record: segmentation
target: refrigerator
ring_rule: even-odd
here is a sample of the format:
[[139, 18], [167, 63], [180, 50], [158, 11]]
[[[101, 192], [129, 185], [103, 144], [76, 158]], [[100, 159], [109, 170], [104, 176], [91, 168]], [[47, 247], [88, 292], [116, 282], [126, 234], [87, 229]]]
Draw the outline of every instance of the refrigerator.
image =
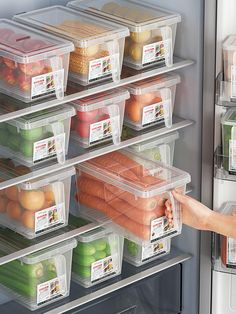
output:
[[[173, 124], [171, 128], [159, 128], [137, 133], [127, 140], [122, 141], [118, 146], [108, 145], [102, 148], [83, 150], [70, 145], [69, 154], [64, 166], [55, 164], [45, 167], [40, 167], [33, 172], [0, 183], [0, 190], [47, 174], [51, 174], [103, 154], [160, 136], [176, 130], [181, 134], [176, 144], [174, 162], [175, 166], [191, 174], [191, 184], [187, 189], [189, 194], [211, 208], [218, 209], [224, 201], [234, 200], [234, 181], [217, 177], [215, 169], [215, 150], [221, 144], [220, 117], [225, 108], [216, 105], [216, 78], [222, 70], [222, 40], [229, 34], [234, 32], [234, 24], [235, 0], [209, 0], [178, 0], [174, 1], [150, 0], [153, 4], [180, 13], [182, 21], [178, 25], [174, 55], [174, 63], [172, 67], [152, 67], [142, 71], [137, 71], [122, 77], [119, 86], [172, 71], [179, 74], [182, 80], [177, 89]], [[157, 262], [152, 262], [140, 268], [136, 268], [124, 263], [122, 274], [117, 278], [93, 288], [84, 289], [72, 282], [70, 296], [47, 307], [36, 311], [35, 313], [96, 313], [169, 314], [231, 314], [229, 300], [227, 295], [222, 299], [223, 293], [233, 293], [236, 288], [235, 276], [214, 269], [212, 262], [212, 245], [214, 237], [208, 232], [201, 232], [184, 226], [181, 235], [173, 240], [173, 249], [170, 255]], [[75, 229], [66, 229], [20, 248], [13, 253], [0, 258], [0, 265], [71, 238], [97, 227], [92, 223]], [[44, 102], [12, 112], [1, 112], [0, 123], [49, 107], [53, 107], [83, 96], [92, 95], [113, 87], [110, 82], [90, 89], [82, 89], [62, 100], [55, 100]], [[23, 0], [19, 2], [10, 0], [0, 2], [0, 18], [9, 18], [17, 14], [53, 5], [66, 5], [68, 1], [60, 0]], [[0, 314], [17, 312], [26, 314], [31, 312], [6, 295], [0, 294]]]

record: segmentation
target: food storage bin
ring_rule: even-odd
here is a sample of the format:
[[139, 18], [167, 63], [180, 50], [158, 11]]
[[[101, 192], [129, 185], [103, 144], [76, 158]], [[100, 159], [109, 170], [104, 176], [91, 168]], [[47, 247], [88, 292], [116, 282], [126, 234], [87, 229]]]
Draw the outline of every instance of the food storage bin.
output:
[[21, 100], [25, 102], [29, 102], [55, 94], [60, 99], [64, 97], [64, 91], [67, 85], [69, 58], [70, 52], [74, 50], [74, 45], [70, 42], [36, 30], [10, 20], [4, 19], [0, 19], [0, 42], [1, 46], [0, 51], [0, 91]]
[[124, 124], [135, 130], [140, 130], [160, 123], [165, 122], [166, 127], [172, 127], [172, 118], [175, 100], [176, 85], [180, 82], [180, 77], [177, 75], [163, 75], [155, 78], [148, 78], [142, 81], [139, 81], [126, 86], [127, 89], [130, 93], [130, 99], [126, 102], [124, 120]]
[[133, 145], [127, 148], [126, 149], [126, 150], [137, 153], [140, 157], [145, 158], [152, 161], [159, 161], [169, 165], [173, 165], [175, 142], [179, 137], [179, 133], [177, 131], [172, 133], [162, 136], [143, 142], [142, 143]]
[[137, 267], [140, 266], [157, 259], [161, 257], [170, 253], [171, 241], [171, 239], [164, 239], [158, 240], [154, 242], [145, 243], [141, 245], [129, 239], [125, 239], [124, 242], [124, 260], [133, 265]]
[[85, 11], [98, 16], [121, 24], [129, 28], [130, 32], [130, 37], [127, 37], [125, 44], [124, 63], [128, 66], [136, 69], [140, 69], [160, 63], [165, 63], [167, 67], [173, 65], [173, 53], [174, 49], [177, 25], [181, 20], [181, 15], [168, 11], [146, 1], [141, 2], [129, 0], [116, 0], [112, 1], [108, 0], [82, 0], [77, 1], [71, 1], [67, 5], [76, 9]]
[[[71, 177], [75, 174], [75, 170], [73, 167], [51, 175], [45, 175], [44, 177], [10, 187], [0, 191], [0, 224], [13, 230], [29, 239], [51, 232], [67, 225], [68, 221], [70, 199]], [[2, 170], [0, 173], [0, 178], [5, 179], [6, 177]]]
[[225, 114], [222, 118], [221, 121], [222, 131], [223, 161], [223, 165], [225, 170], [229, 171], [230, 174], [236, 174], [236, 150], [235, 152], [236, 144], [236, 108], [230, 108]]
[[[97, 157], [81, 164], [77, 165], [77, 184], [79, 208], [80, 213], [90, 219], [103, 223], [111, 220], [123, 230], [124, 237], [129, 238], [132, 236], [134, 241], [138, 243], [143, 243], [143, 241], [152, 242], [156, 240], [175, 236], [181, 233], [182, 224], [180, 206], [171, 193], [172, 189], [179, 189], [180, 193], [185, 193], [186, 184], [190, 182], [190, 174], [173, 167], [167, 166], [162, 163], [149, 161], [129, 152], [121, 150]], [[167, 199], [170, 203], [172, 208], [173, 219], [169, 219], [165, 216]]]
[[90, 96], [74, 101], [73, 104], [76, 110], [77, 114], [72, 127], [72, 135], [74, 139], [78, 140], [83, 147], [88, 147], [112, 140], [114, 144], [119, 144], [122, 130], [125, 104], [125, 101], [129, 98], [129, 94], [126, 90], [116, 89]]
[[[76, 244], [76, 239], [70, 239], [48, 248], [29, 255], [0, 266], [0, 289], [7, 295], [31, 310], [35, 310], [66, 297], [69, 296], [70, 286], [72, 255], [72, 251]], [[0, 251], [4, 252], [3, 243], [0, 247]]]
[[73, 42], [75, 46], [75, 51], [70, 55], [69, 76], [70, 80], [83, 85], [87, 85], [105, 80], [106, 79], [111, 79], [116, 82], [119, 81], [123, 58], [125, 37], [129, 35], [129, 31], [126, 27], [119, 25], [113, 23], [97, 17], [61, 6], [54, 6], [14, 16], [14, 19], [32, 26], [65, 38]]
[[112, 230], [112, 226], [108, 228], [99, 228], [85, 233], [77, 237], [77, 246], [73, 252], [72, 275], [72, 279], [85, 287], [89, 287], [97, 284], [119, 275], [121, 273], [123, 254], [123, 246], [124, 238]]
[[59, 107], [47, 109], [5, 122], [0, 124], [0, 153], [2, 156], [6, 156], [18, 161], [27, 166], [32, 166], [56, 157], [59, 163], [64, 163], [68, 148], [70, 129], [70, 125], [71, 117], [75, 115], [75, 109], [70, 105], [64, 105]]

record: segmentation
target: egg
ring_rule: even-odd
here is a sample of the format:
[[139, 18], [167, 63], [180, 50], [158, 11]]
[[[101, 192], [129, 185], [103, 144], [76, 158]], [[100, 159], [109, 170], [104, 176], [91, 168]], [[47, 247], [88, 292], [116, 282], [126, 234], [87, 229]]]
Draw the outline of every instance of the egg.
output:
[[7, 208], [7, 205], [8, 201], [5, 197], [1, 196], [0, 197], [0, 212], [6, 212]]
[[131, 58], [135, 61], [141, 61], [142, 57], [143, 47], [142, 45], [135, 44], [131, 44], [129, 50], [129, 54]]
[[46, 202], [50, 205], [47, 207], [50, 207], [55, 204], [55, 199], [54, 192], [51, 190], [46, 191], [44, 192], [45, 196], [45, 198]]
[[140, 32], [130, 32], [130, 36], [131, 40], [135, 42], [136, 43], [144, 43], [148, 41], [151, 37], [151, 31], [147, 30], [146, 31]]
[[13, 186], [5, 189], [5, 194], [8, 199], [12, 201], [18, 201], [18, 196], [19, 192], [17, 186]]
[[7, 205], [7, 210], [6, 210], [9, 217], [12, 219], [20, 220], [21, 216], [22, 213], [21, 208], [18, 202], [10, 201]]
[[35, 212], [25, 210], [21, 217], [21, 221], [22, 223], [26, 228], [33, 229], [35, 228]]
[[31, 190], [29, 191], [25, 190], [21, 190], [19, 194], [19, 200], [22, 207], [28, 210], [35, 211], [39, 210], [44, 207], [43, 206], [45, 201], [45, 195], [43, 191], [37, 190]]
[[145, 105], [150, 104], [151, 104], [156, 95], [156, 93], [145, 93], [143, 94], [137, 95], [133, 95], [135, 100]]

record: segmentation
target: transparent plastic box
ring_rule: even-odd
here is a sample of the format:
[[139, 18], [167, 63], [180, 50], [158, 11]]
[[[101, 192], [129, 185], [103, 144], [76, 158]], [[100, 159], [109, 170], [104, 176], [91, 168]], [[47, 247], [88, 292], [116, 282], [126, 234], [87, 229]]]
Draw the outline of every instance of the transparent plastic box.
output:
[[[67, 225], [68, 221], [70, 198], [71, 178], [75, 173], [75, 169], [72, 167], [52, 175], [45, 175], [44, 177], [4, 189], [0, 191], [0, 224], [24, 236], [29, 239], [32, 239], [55, 230], [63, 227]], [[0, 169], [0, 177], [1, 179], [5, 177], [4, 173]]]
[[68, 3], [70, 7], [87, 12], [98, 16], [121, 24], [129, 28], [130, 32], [130, 37], [127, 37], [125, 42], [124, 63], [128, 66], [136, 69], [140, 69], [160, 63], [164, 63], [168, 66], [172, 66], [173, 62], [173, 54], [174, 50], [177, 25], [181, 20], [181, 16], [179, 14], [168, 11], [146, 1], [143, 2], [130, 0], [89, 0], [91, 1], [82, 0], [77, 1], [72, 1]]
[[157, 124], [165, 122], [166, 127], [172, 127], [172, 118], [175, 101], [176, 86], [180, 81], [180, 75], [163, 75], [158, 77], [152, 78], [148, 78], [144, 80], [136, 82], [126, 86], [127, 89], [130, 93], [130, 99], [126, 101], [124, 120], [124, 124], [133, 129], [137, 130], [141, 130]]
[[178, 132], [175, 132], [165, 135], [137, 144], [131, 146], [126, 149], [128, 151], [137, 153], [140, 157], [145, 158], [154, 162], [159, 161], [164, 163], [168, 165], [173, 165], [175, 142], [179, 137], [179, 133]]
[[[149, 161], [129, 152], [121, 150], [104, 155], [83, 163], [77, 166], [77, 193], [80, 213], [89, 219], [101, 223], [105, 223], [111, 221], [122, 228], [125, 238], [132, 236], [134, 241], [141, 244], [145, 241], [150, 242], [160, 239], [173, 237], [181, 233], [182, 223], [180, 205], [173, 197], [171, 191], [178, 188], [181, 193], [185, 193], [186, 184], [190, 182], [190, 174], [173, 167], [167, 166], [162, 163]], [[165, 214], [166, 210], [165, 204], [168, 199], [170, 201], [172, 208], [173, 219], [169, 220]]]
[[25, 102], [29, 102], [53, 95], [60, 99], [64, 97], [64, 92], [67, 85], [69, 58], [70, 52], [74, 50], [74, 46], [71, 42], [61, 39], [43, 32], [38, 31], [13, 21], [5, 19], [0, 19], [0, 42], [1, 46], [0, 53], [0, 91], [21, 100]]
[[125, 239], [124, 242], [124, 260], [133, 265], [137, 267], [141, 266], [149, 262], [150, 262], [170, 253], [171, 243], [171, 239], [164, 239], [156, 241], [152, 243], [145, 243], [141, 245], [129, 239]]
[[[59, 300], [68, 296], [70, 291], [71, 268], [72, 260], [72, 251], [76, 244], [76, 239], [71, 239], [66, 241], [65, 241], [51, 247], [21, 258], [0, 266], [0, 288], [3, 293], [7, 294], [19, 303], [31, 310], [37, 310], [37, 309]], [[1, 244], [0, 249], [4, 251]]]
[[71, 117], [75, 115], [75, 110], [73, 106], [69, 105], [64, 105], [59, 107], [47, 109], [5, 122], [0, 124], [0, 154], [11, 158], [26, 166], [32, 166], [52, 159], [57, 158], [58, 163], [64, 163], [68, 149], [70, 130]]
[[123, 246], [124, 238], [113, 230], [111, 226], [105, 228], [100, 228], [87, 232], [77, 237], [77, 247], [73, 250], [72, 280], [77, 282], [86, 288], [98, 284], [121, 274], [123, 254]]
[[222, 132], [222, 144], [223, 150], [222, 152], [224, 157], [223, 160], [223, 165], [224, 169], [228, 171], [230, 175], [231, 174], [236, 174], [236, 154], [235, 150], [236, 144], [236, 108], [230, 108], [225, 114], [222, 118], [221, 120]]
[[88, 147], [112, 140], [114, 144], [119, 144], [122, 130], [125, 105], [125, 101], [129, 98], [129, 94], [126, 90], [120, 89], [116, 89], [114, 90], [110, 90], [105, 92], [90, 96], [74, 101], [73, 104], [76, 110], [77, 114], [72, 127], [72, 135], [74, 139], [78, 140], [83, 147]]
[[108, 79], [112, 79], [115, 83], [120, 80], [120, 75], [123, 59], [125, 37], [129, 35], [129, 30], [125, 27], [88, 14], [80, 12], [61, 6], [53, 6], [14, 16], [14, 19], [32, 26], [65, 38], [73, 42], [75, 46], [75, 51], [71, 53], [70, 57], [69, 74], [69, 79], [82, 85], [87, 85]]

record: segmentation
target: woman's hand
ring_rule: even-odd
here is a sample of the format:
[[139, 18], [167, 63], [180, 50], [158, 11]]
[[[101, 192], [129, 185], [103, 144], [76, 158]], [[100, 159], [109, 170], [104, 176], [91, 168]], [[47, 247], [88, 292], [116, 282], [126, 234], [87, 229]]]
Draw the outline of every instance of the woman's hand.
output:
[[[210, 209], [201, 203], [194, 199], [188, 196], [181, 193], [177, 190], [173, 190], [172, 193], [175, 199], [179, 202], [181, 206], [183, 223], [197, 229], [204, 230], [210, 230], [210, 227], [211, 217], [213, 213]], [[169, 220], [170, 224], [173, 218], [171, 202], [168, 200], [166, 203], [166, 215]]]

